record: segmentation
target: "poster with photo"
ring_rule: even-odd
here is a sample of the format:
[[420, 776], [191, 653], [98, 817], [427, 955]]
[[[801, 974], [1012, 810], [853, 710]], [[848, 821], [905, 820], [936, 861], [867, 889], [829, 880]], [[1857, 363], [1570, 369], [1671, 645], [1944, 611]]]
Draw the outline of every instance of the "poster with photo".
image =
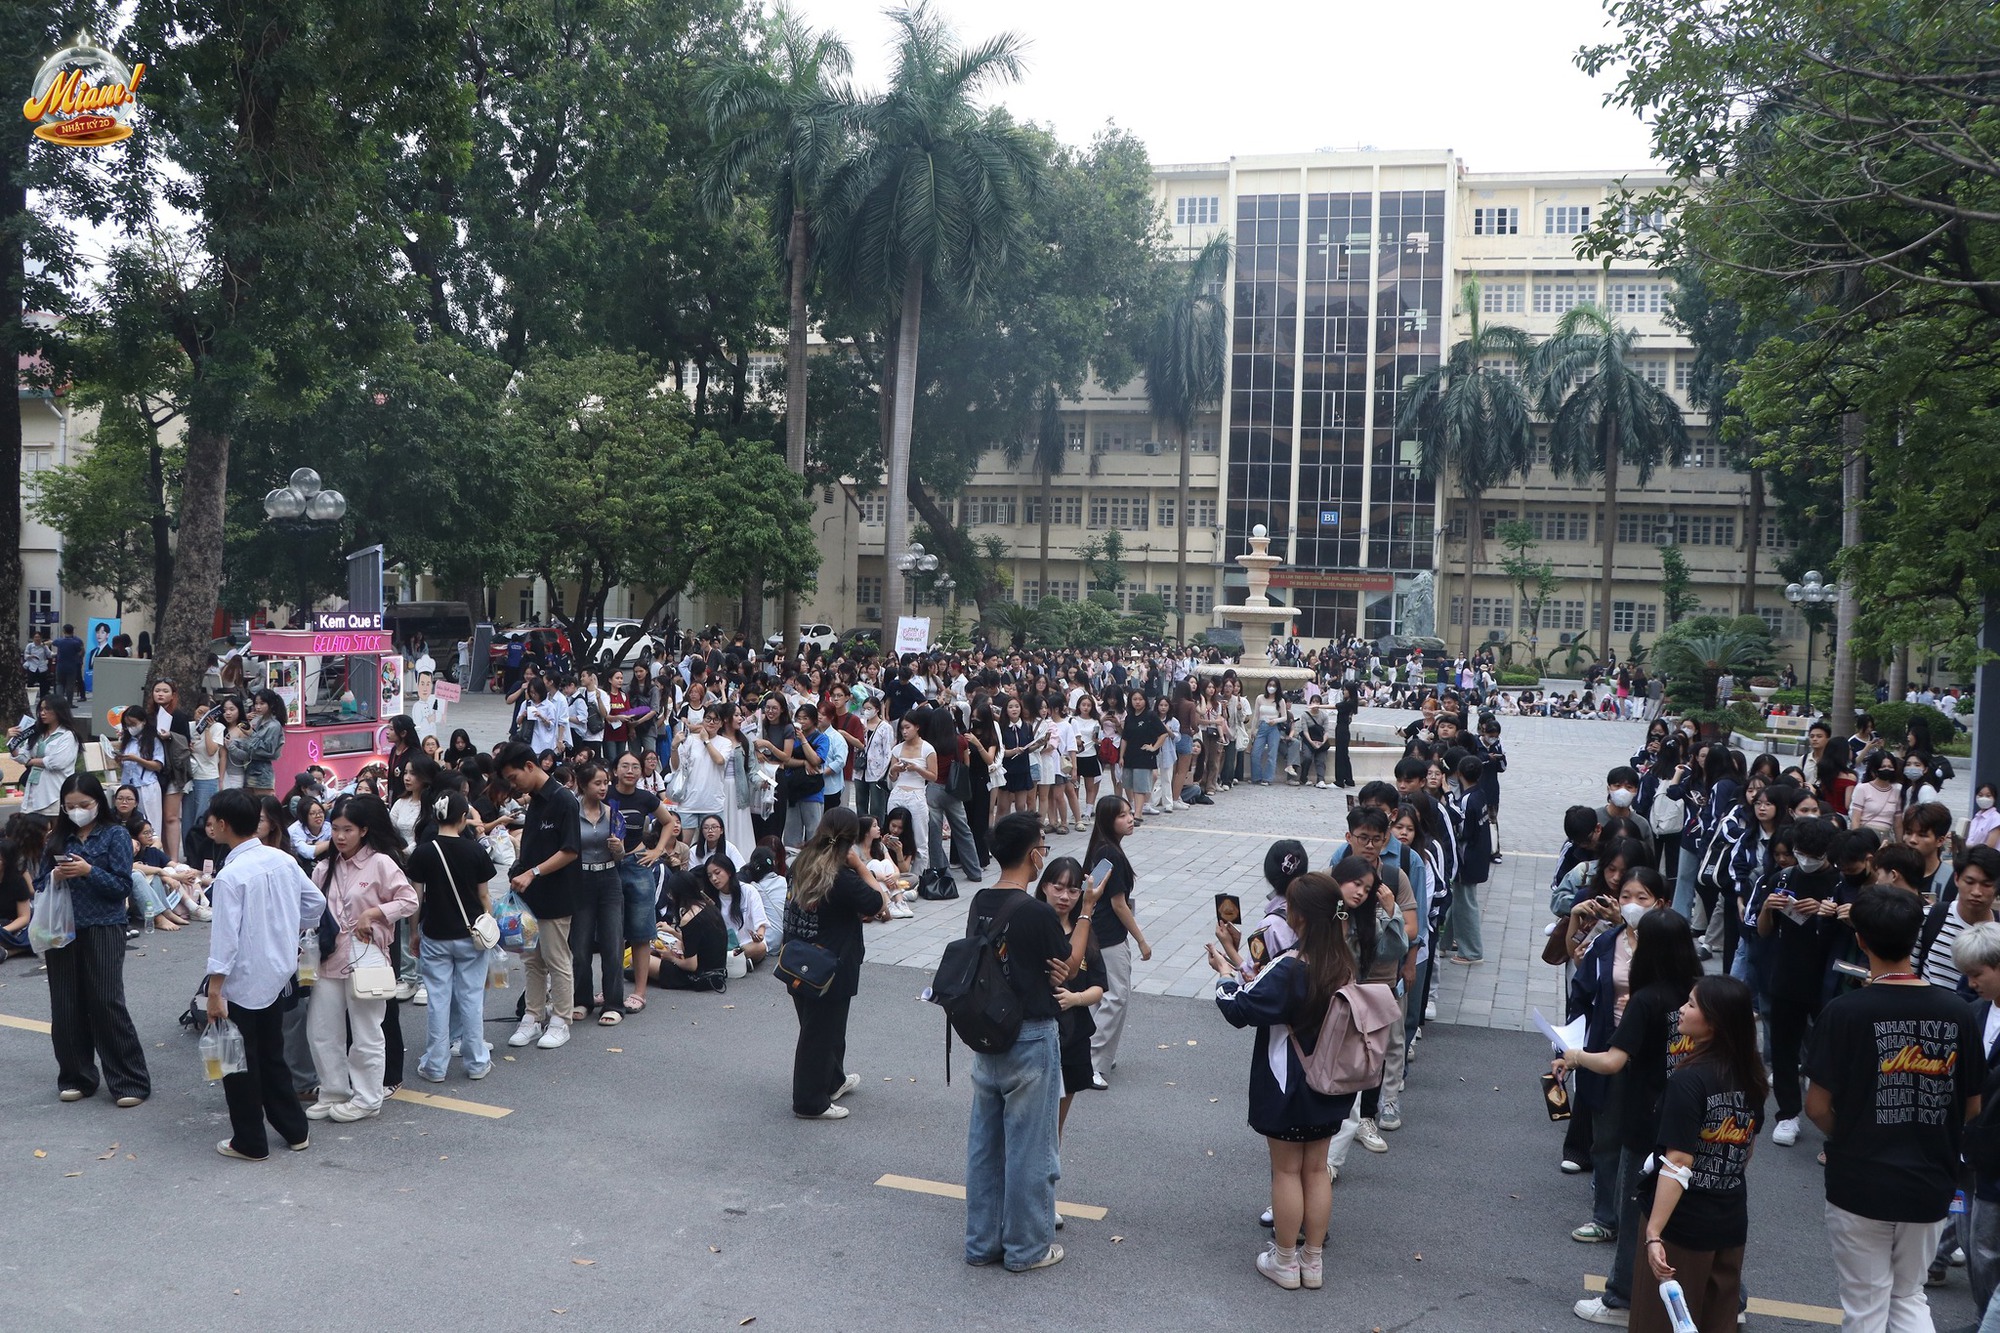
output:
[[268, 674], [269, 686], [285, 704], [287, 725], [303, 725], [305, 718], [302, 683], [302, 661], [294, 658], [273, 658], [268, 660]]
[[110, 651], [114, 638], [122, 632], [122, 621], [118, 618], [93, 617], [87, 621], [85, 644], [84, 679], [86, 691], [94, 687], [94, 663], [99, 655]]
[[385, 655], [379, 659], [379, 690], [380, 708], [379, 717], [385, 720], [403, 712], [404, 671], [405, 663], [402, 657]]

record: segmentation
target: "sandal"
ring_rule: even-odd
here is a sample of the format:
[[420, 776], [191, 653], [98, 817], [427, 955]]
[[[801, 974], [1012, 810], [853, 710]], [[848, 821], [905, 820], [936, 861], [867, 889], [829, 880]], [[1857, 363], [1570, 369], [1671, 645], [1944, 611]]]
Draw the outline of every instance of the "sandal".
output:
[[606, 1027], [616, 1026], [623, 1021], [623, 1015], [617, 1010], [606, 1008], [599, 1016], [597, 1021], [599, 1026]]
[[628, 1013], [636, 1014], [643, 1011], [646, 1006], [646, 998], [636, 995], [629, 995], [623, 1002], [623, 1008]]
[[582, 1006], [578, 1006], [572, 1009], [570, 1020], [572, 1023], [581, 1022], [587, 1018], [589, 1012], [587, 1008]]

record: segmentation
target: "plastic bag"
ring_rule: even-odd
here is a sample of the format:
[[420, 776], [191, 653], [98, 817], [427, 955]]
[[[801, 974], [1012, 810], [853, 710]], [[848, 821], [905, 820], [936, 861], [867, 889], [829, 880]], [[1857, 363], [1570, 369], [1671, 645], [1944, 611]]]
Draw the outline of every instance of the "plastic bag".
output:
[[212, 1081], [219, 1080], [228, 1075], [247, 1071], [247, 1055], [241, 1031], [227, 1018], [209, 1024], [198, 1042], [204, 1078]]
[[53, 882], [49, 887], [35, 893], [28, 930], [30, 946], [38, 956], [66, 946], [75, 940], [76, 934], [70, 888]]
[[510, 889], [493, 904], [493, 915], [500, 928], [499, 948], [509, 952], [524, 953], [535, 948], [538, 937], [538, 921], [519, 895]]

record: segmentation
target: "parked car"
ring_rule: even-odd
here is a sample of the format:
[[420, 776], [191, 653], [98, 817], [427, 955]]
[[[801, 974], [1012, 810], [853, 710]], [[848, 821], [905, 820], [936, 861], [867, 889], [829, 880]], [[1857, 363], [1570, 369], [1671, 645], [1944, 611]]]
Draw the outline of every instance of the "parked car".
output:
[[[800, 647], [814, 646], [823, 652], [829, 652], [838, 644], [839, 638], [830, 625], [822, 623], [812, 623], [799, 625]], [[784, 647], [784, 636], [782, 630], [769, 636], [766, 641], [767, 650], [782, 651]]]
[[635, 620], [607, 621], [601, 625], [596, 648], [596, 658], [600, 672], [640, 665], [651, 666], [654, 662], [668, 653], [666, 641], [656, 633], [641, 633], [641, 623]]
[[880, 652], [883, 633], [879, 627], [871, 626], [864, 626], [849, 629], [840, 635], [840, 643], [848, 652], [863, 651]]
[[533, 664], [545, 670], [565, 668], [574, 661], [570, 643], [565, 631], [559, 627], [519, 626], [495, 635], [489, 649], [489, 660], [492, 669], [497, 670], [504, 666], [509, 643], [519, 639], [524, 642], [523, 662]]

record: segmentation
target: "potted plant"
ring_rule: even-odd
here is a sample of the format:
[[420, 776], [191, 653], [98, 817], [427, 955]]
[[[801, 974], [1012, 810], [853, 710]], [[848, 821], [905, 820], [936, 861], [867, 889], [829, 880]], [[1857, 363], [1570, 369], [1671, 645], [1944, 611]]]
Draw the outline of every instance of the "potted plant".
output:
[[1765, 674], [1751, 677], [1748, 683], [1751, 693], [1760, 700], [1769, 701], [1778, 691], [1782, 683], [1776, 678]]

